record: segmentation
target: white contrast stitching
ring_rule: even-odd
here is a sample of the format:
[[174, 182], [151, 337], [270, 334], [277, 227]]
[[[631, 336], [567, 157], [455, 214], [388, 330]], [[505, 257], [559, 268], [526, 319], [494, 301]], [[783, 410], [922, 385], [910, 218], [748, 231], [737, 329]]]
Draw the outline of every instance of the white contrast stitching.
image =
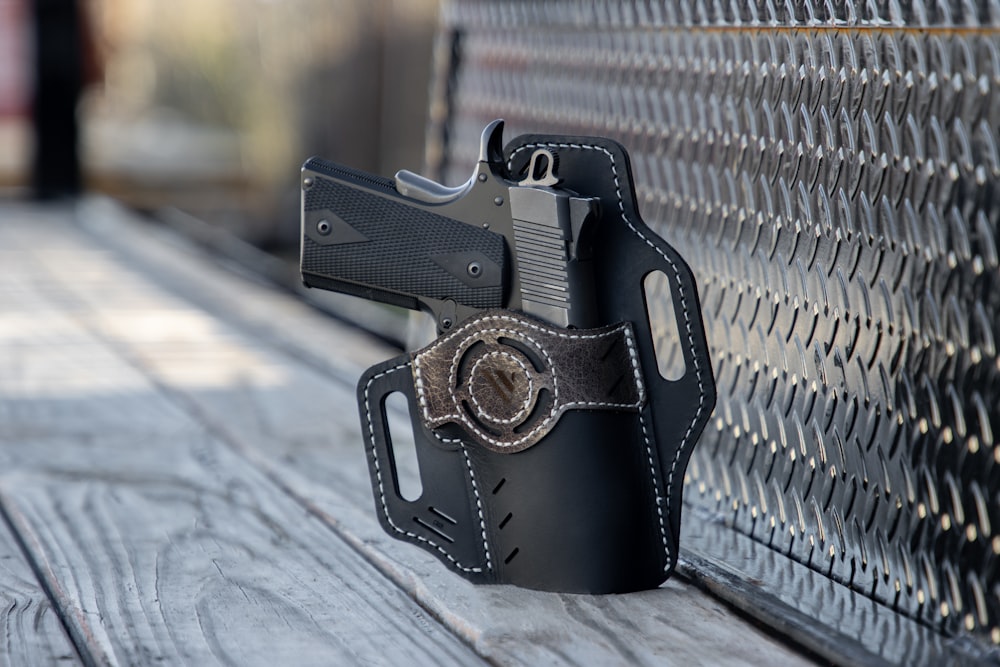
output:
[[[690, 347], [699, 389], [699, 403], [695, 414], [685, 433], [673, 459], [668, 476], [666, 495], [667, 514], [670, 514], [670, 500], [675, 471], [681, 454], [703, 410], [705, 401], [705, 390], [694, 340], [690, 315], [679, 270], [675, 262], [636, 228], [626, 214], [620, 180], [614, 155], [603, 147], [595, 145], [551, 142], [539, 142], [518, 147], [511, 155], [507, 165], [509, 170], [515, 155], [521, 151], [539, 147], [596, 150], [605, 154], [609, 159], [614, 180], [619, 210], [623, 221], [636, 236], [655, 251], [670, 264], [674, 272], [686, 325], [688, 342]], [[669, 569], [671, 557], [664, 533], [664, 541], [667, 564], [664, 569]], [[644, 423], [642, 423], [644, 435], [648, 448], [649, 440]], [[658, 510], [661, 500], [658, 495], [656, 499]], [[663, 528], [661, 514], [661, 533]]]
[[[375, 380], [410, 366], [410, 361], [381, 372], [371, 377], [366, 384], [364, 392], [365, 413], [369, 432], [369, 443], [377, 481], [380, 503], [383, 514], [388, 524], [399, 533], [426, 543], [444, 555], [457, 568], [465, 572], [480, 573], [484, 570], [479, 567], [465, 567], [442, 547], [432, 540], [406, 530], [398, 526], [393, 522], [388, 510], [381, 470], [375, 445], [375, 430], [372, 417], [369, 393], [371, 385]], [[469, 458], [465, 450], [464, 444], [460, 443], [467, 467], [469, 471], [479, 515], [486, 559], [487, 570], [492, 570], [488, 546], [486, 540], [485, 522], [480, 498]], [[443, 442], [453, 442], [446, 441], [435, 434]]]
[[[648, 433], [646, 423], [641, 411], [639, 413], [639, 421], [643, 436], [649, 467], [650, 474], [655, 496], [655, 503], [662, 543], [667, 560], [667, 565], [669, 567], [670, 553], [663, 511], [663, 501], [659, 492], [658, 488], [656, 471], [653, 457], [651, 440]], [[669, 513], [669, 498], [668, 496], [667, 504]]]
[[638, 406], [641, 406], [645, 395], [645, 388], [632, 328], [629, 326], [623, 326], [626, 344], [632, 366], [634, 378], [639, 396]]
[[470, 477], [474, 493], [480, 524], [481, 537], [483, 542], [484, 553], [486, 560], [486, 570], [492, 570], [491, 559], [487, 536], [483, 506], [479, 492], [470, 458], [465, 443], [461, 440], [444, 438], [435, 432], [434, 436], [443, 443], [458, 444], [463, 454]]
[[[644, 400], [645, 390], [637, 353], [627, 325], [622, 324], [609, 331], [592, 334], [571, 334], [544, 328], [534, 323], [508, 315], [497, 314], [478, 319], [451, 333], [448, 337], [457, 337], [463, 332], [484, 322], [495, 320], [514, 323], [550, 335], [569, 340], [591, 340], [612, 336], [624, 331], [629, 355], [637, 385], [638, 399], [632, 403], [584, 401], [576, 401], [560, 405], [557, 375], [552, 373], [553, 393], [553, 403], [548, 415], [532, 429], [517, 440], [509, 442], [500, 441], [490, 436], [464, 414], [460, 412], [444, 415], [440, 419], [458, 421], [484, 441], [500, 449], [508, 449], [519, 446], [536, 435], [540, 431], [548, 427], [561, 411], [577, 408], [641, 408]], [[425, 422], [431, 423], [430, 409], [427, 402], [421, 367], [421, 354], [416, 354], [413, 361], [415, 379], [414, 383]], [[554, 368], [551, 359], [542, 346], [522, 332], [512, 329], [490, 328], [478, 331], [477, 334], [504, 334], [525, 339], [543, 356], [547, 367]], [[453, 357], [449, 373], [449, 377], [455, 377], [456, 368], [465, 350], [460, 348]]]

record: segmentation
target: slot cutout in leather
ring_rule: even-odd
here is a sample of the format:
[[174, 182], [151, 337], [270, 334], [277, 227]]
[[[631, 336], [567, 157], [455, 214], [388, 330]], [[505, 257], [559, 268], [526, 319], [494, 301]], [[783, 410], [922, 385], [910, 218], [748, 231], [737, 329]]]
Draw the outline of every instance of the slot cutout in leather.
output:
[[647, 274], [643, 281], [643, 288], [647, 312], [659, 375], [665, 380], [674, 381], [681, 379], [687, 372], [674, 306], [673, 295], [668, 277], [664, 272], [657, 270]]
[[412, 502], [420, 498], [423, 492], [415, 441], [407, 398], [402, 392], [396, 391], [385, 397], [385, 415], [392, 462], [396, 472], [397, 492], [402, 499]]

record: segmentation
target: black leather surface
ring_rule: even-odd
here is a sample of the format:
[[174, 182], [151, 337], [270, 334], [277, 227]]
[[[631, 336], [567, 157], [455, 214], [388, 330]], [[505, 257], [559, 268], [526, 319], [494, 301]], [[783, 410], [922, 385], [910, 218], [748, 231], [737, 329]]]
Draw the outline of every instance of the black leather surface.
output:
[[[644, 391], [631, 404], [594, 409], [578, 404], [551, 422], [542, 438], [523, 447], [501, 446], [518, 435], [516, 429], [502, 442], [482, 443], [469, 432], [489, 421], [479, 405], [480, 419], [428, 420], [428, 402], [454, 390], [450, 377], [461, 374], [461, 345], [453, 353], [445, 343], [433, 344], [410, 359], [398, 358], [369, 370], [359, 384], [358, 393], [377, 510], [388, 533], [418, 544], [473, 581], [511, 583], [544, 590], [585, 593], [619, 593], [655, 587], [669, 576], [677, 561], [683, 479], [686, 464], [714, 405], [715, 389], [692, 273], [677, 253], [644, 225], [636, 210], [628, 158], [621, 146], [608, 140], [554, 136], [531, 136], [516, 138], [506, 149], [514, 182], [533, 147], [544, 145], [557, 157], [560, 186], [600, 200], [601, 218], [594, 232], [593, 269], [597, 286], [592, 297], [600, 324], [629, 323], [623, 345], [609, 346], [604, 355], [617, 350], [619, 371]], [[579, 381], [586, 356], [595, 353], [594, 341], [608, 337], [585, 330], [554, 329], [543, 341], [539, 326], [512, 312], [492, 311], [479, 319], [506, 318], [506, 332], [497, 339], [523, 346], [552, 377], [552, 394], [561, 373], [565, 382]], [[410, 503], [401, 497], [391, 469], [392, 446], [381, 411], [385, 396], [396, 390], [407, 396], [412, 415], [420, 415], [434, 430], [413, 422], [424, 495]], [[660, 271], [669, 279], [686, 371], [676, 380], [660, 378], [642, 281], [652, 271]], [[455, 508], [452, 526], [428, 525], [427, 515], [444, 507]], [[478, 322], [472, 317], [445, 339], [459, 339]], [[554, 355], [570, 362], [547, 362]], [[427, 372], [430, 364], [442, 373]]]

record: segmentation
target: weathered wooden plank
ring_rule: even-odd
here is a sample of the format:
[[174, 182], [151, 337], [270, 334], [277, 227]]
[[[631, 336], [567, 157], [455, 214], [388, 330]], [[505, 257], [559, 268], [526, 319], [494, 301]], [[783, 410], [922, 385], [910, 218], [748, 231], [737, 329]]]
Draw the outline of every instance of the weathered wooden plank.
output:
[[[88, 331], [88, 309], [73, 293], [107, 286], [110, 304], [114, 285], [137, 277], [107, 257], [107, 253], [58, 221], [34, 219], [23, 225], [9, 220], [0, 226], [0, 495], [0, 501], [53, 598], [86, 662], [101, 664], [393, 664], [476, 664], [479, 658], [319, 520], [218, 439], [122, 357], [122, 351]], [[180, 331], [211, 324], [156, 290], [138, 291], [130, 307], [136, 317], [118, 323], [135, 332], [163, 330], [164, 318], [189, 316]], [[187, 378], [207, 391], [222, 391], [232, 377], [201, 372]], [[253, 363], [239, 355], [230, 359], [234, 369]], [[211, 326], [201, 333], [210, 338], [219, 333]]]
[[[502, 664], [663, 664], [803, 664], [809, 661], [691, 586], [675, 578], [657, 590], [618, 596], [580, 596], [539, 593], [503, 586], [475, 587], [444, 569], [440, 562], [420, 550], [387, 537], [376, 524], [356, 413], [353, 382], [373, 354], [362, 355], [354, 343], [345, 351], [338, 341], [344, 330], [329, 321], [317, 324], [314, 316], [301, 310], [275, 322], [271, 295], [197, 260], [180, 257], [123, 225], [102, 231], [142, 260], [146, 275], [122, 287], [147, 295], [159, 290], [146, 276], [187, 296], [194, 285], [201, 286], [193, 299], [216, 316], [214, 330], [193, 326], [184, 338], [122, 326], [122, 311], [108, 303], [96, 286], [74, 288], [97, 332], [128, 350], [142, 370], [173, 391], [184, 406], [353, 544], [410, 594], [470, 641], [481, 655]], [[239, 374], [223, 387], [209, 387], [198, 381], [198, 373], [225, 374], [233, 358], [240, 358]], [[136, 301], [122, 292], [119, 303]]]
[[[234, 476], [244, 464], [204, 439], [198, 468], [185, 470], [184, 460], [168, 476], [146, 469], [152, 457], [142, 453], [123, 470], [101, 466], [97, 471], [78, 461], [67, 464], [62, 454], [77, 443], [51, 441], [38, 448], [62, 459], [59, 470], [3, 475], [0, 497], [12, 510], [12, 519], [40, 562], [75, 630], [98, 663], [149, 664], [160, 660], [175, 663], [279, 664], [290, 661], [303, 664], [468, 664], [475, 658], [352, 551], [339, 542], [314, 518], [275, 495], [267, 481], [252, 475]], [[104, 452], [124, 461], [130, 458], [133, 442], [129, 439]], [[223, 472], [212, 486], [199, 479], [206, 465]], [[175, 440], [153, 443], [168, 451]], [[168, 462], [161, 460], [154, 465], [162, 470]]]
[[4, 521], [0, 521], [0, 666], [11, 666], [52, 664], [71, 665], [80, 664], [80, 658], [65, 632], [57, 615], [40, 584]]

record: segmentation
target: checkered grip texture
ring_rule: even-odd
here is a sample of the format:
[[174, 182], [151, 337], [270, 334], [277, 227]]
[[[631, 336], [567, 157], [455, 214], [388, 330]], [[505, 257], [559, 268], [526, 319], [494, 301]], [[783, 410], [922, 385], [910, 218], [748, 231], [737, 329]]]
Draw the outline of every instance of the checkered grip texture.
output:
[[1000, 641], [1000, 408], [998, 223], [1000, 219], [1000, 2], [701, 1], [547, 2], [466, 0], [447, 6], [442, 44], [454, 46], [438, 86], [430, 158], [446, 181], [457, 182], [475, 157], [480, 129], [492, 118], [506, 118], [508, 138], [524, 132], [610, 136], [631, 153], [642, 216], [691, 263], [698, 280], [719, 393], [715, 414], [691, 460], [685, 483], [689, 522], [711, 514], [763, 546], [938, 632], [989, 650]]
[[[383, 186], [372, 189], [348, 185], [317, 174], [314, 185], [305, 192], [304, 212], [320, 211], [333, 213], [363, 237], [364, 241], [323, 246], [307, 236], [303, 238], [302, 271], [362, 286], [377, 293], [390, 293], [439, 299], [451, 299], [476, 309], [503, 306], [503, 287], [499, 280], [486, 287], [469, 286], [434, 259], [452, 253], [478, 252], [498, 267], [504, 266], [505, 250], [503, 236], [402, 202], [393, 197], [375, 195]], [[368, 295], [362, 288], [356, 294]]]

